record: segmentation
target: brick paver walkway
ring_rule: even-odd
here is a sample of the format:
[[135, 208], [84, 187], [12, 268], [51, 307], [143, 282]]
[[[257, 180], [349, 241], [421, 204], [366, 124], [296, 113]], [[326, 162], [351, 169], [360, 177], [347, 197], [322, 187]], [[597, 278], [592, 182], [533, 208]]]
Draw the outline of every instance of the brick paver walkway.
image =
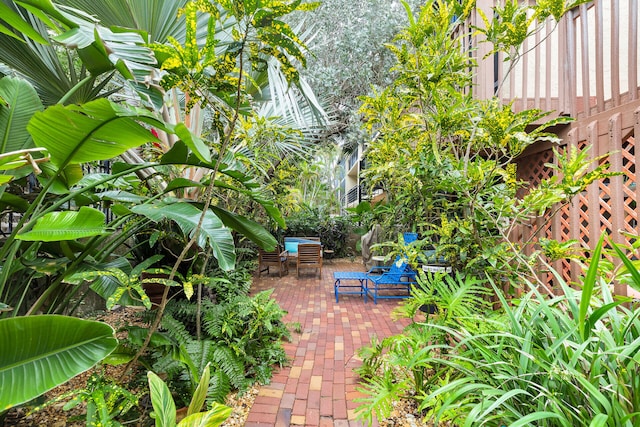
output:
[[355, 408], [359, 405], [353, 400], [364, 395], [356, 391], [358, 377], [352, 370], [362, 363], [357, 356], [358, 349], [368, 344], [374, 335], [380, 338], [399, 333], [408, 324], [408, 320], [394, 321], [390, 318], [390, 311], [399, 304], [398, 300], [379, 300], [375, 306], [370, 298], [365, 305], [363, 298], [357, 295], [340, 295], [340, 302], [336, 304], [333, 289], [333, 271], [365, 271], [361, 262], [337, 262], [331, 263], [324, 262], [322, 279], [318, 279], [317, 270], [302, 270], [299, 280], [293, 265], [288, 275], [280, 278], [277, 273], [265, 274], [259, 279], [255, 276], [252, 292], [274, 288], [273, 296], [288, 314], [284, 320], [289, 323], [300, 323], [301, 333], [292, 332], [292, 342], [284, 344], [292, 363], [275, 373], [271, 384], [261, 388], [248, 416], [246, 427], [270, 426], [284, 427], [293, 426], [351, 427], [365, 425], [355, 420]]

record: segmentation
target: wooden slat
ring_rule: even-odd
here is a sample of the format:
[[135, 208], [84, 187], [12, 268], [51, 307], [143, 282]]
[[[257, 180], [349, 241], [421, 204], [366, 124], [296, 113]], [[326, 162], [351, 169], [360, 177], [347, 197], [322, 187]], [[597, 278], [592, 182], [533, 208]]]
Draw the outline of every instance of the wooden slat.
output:
[[603, 42], [604, 38], [603, 23], [603, 0], [597, 0], [595, 3], [596, 7], [595, 11], [596, 39], [596, 87], [596, 95], [597, 111], [602, 112], [604, 108], [605, 104], [604, 79], [604, 46]]
[[[623, 196], [623, 176], [610, 177], [611, 205], [615, 207], [621, 207], [612, 209], [612, 216], [611, 220], [612, 226], [612, 238], [617, 243], [623, 243], [624, 241], [619, 231], [625, 229], [624, 220], [624, 209], [620, 208], [624, 205]], [[609, 153], [610, 170], [618, 172], [623, 171], [622, 158], [621, 152], [622, 148], [621, 114], [614, 114], [609, 121], [609, 140], [608, 147]]]
[[[590, 247], [593, 247], [595, 240], [596, 242], [601, 233], [600, 226], [600, 194], [598, 182], [591, 183], [587, 189], [588, 197], [588, 207]], [[587, 143], [590, 147], [589, 157], [593, 163], [595, 162], [595, 158], [601, 154], [599, 149], [598, 138], [598, 122], [592, 122], [587, 127]]]
[[[634, 114], [634, 123], [633, 130], [635, 137], [636, 144], [635, 149], [635, 158], [636, 172], [636, 176], [640, 176], [640, 148], [637, 144], [640, 139], [640, 106], [635, 109]], [[640, 201], [640, 185], [636, 185], [636, 201]], [[640, 218], [640, 203], [638, 203], [636, 207], [638, 218]]]
[[[578, 203], [579, 196], [575, 196], [570, 206], [570, 239], [574, 239], [580, 242], [580, 230], [579, 223], [580, 219], [579, 210], [579, 201]], [[578, 138], [579, 134], [576, 128], [569, 131], [567, 137], [568, 143], [567, 150], [575, 150], [578, 146]], [[571, 268], [571, 277], [578, 277], [580, 273], [581, 268], [577, 263], [573, 262]]]
[[[558, 46], [552, 47], [552, 35], [553, 25], [551, 25], [551, 19], [548, 17], [546, 28], [545, 53], [546, 54], [545, 69], [546, 78], [545, 83], [545, 103], [544, 110], [552, 110], [552, 74], [553, 70], [551, 65], [552, 63], [552, 50], [556, 50]], [[562, 71], [562, 66], [557, 68], [558, 73], [553, 75], [554, 81], [562, 81], [561, 75]]]
[[[640, 49], [638, 45], [639, 36], [638, 27], [638, 12], [639, 14], [638, 0], [630, 0], [628, 39], [629, 52], [628, 59], [629, 57], [628, 67], [629, 95], [630, 100], [634, 100], [638, 98], [639, 94], [638, 83], [638, 49]], [[640, 138], [640, 134], [636, 133], [636, 137]]]
[[[619, 208], [612, 209], [612, 216], [611, 220], [612, 226], [612, 230], [611, 237], [613, 241], [620, 244], [625, 242], [619, 231], [625, 229], [624, 218], [624, 209], [620, 207], [624, 205], [623, 176], [610, 177], [611, 205]], [[620, 114], [613, 115], [609, 122], [609, 148], [610, 152], [609, 159], [611, 171], [623, 171], [621, 149], [622, 151], [622, 138]], [[614, 281], [614, 294], [619, 295], [627, 295], [627, 286], [619, 283], [619, 281]]]
[[[515, 82], [514, 73], [510, 73], [507, 77], [509, 84], [509, 97], [512, 99], [516, 98], [515, 97]], [[514, 51], [515, 50], [511, 49], [510, 56], [510, 58], [513, 58]], [[511, 68], [508, 68], [507, 71], [508, 73]]]
[[540, 103], [541, 81], [541, 72], [543, 68], [541, 65], [541, 51], [540, 47], [541, 39], [541, 31], [537, 31], [535, 37], [535, 43], [536, 47], [535, 51], [534, 60], [535, 79], [534, 90], [534, 108], [541, 109]]
[[523, 52], [523, 57], [521, 61], [522, 67], [522, 80], [521, 85], [522, 89], [521, 96], [521, 107], [523, 111], [527, 109], [528, 93], [528, 87], [527, 83], [528, 79], [529, 57], [529, 52], [528, 54], [529, 46], [529, 38], [526, 38], [524, 41], [521, 52]]
[[619, 0], [611, 0], [611, 46], [611, 84], [613, 105], [616, 106], [620, 105], [620, 69], [619, 65], [620, 55], [620, 16]]
[[589, 23], [587, 5], [583, 3], [580, 7], [581, 45], [582, 84], [582, 92], [583, 106], [582, 106], [585, 116], [590, 116], [590, 79], [589, 42], [588, 44], [589, 36]]
[[575, 88], [576, 76], [576, 58], [575, 21], [575, 12], [572, 10], [567, 13], [567, 18], [561, 28], [561, 40], [566, 41], [562, 45], [564, 49], [564, 56], [560, 56], [559, 60], [561, 64], [565, 64], [566, 73], [560, 81], [560, 86], [562, 90], [562, 97], [560, 105], [562, 106], [562, 112], [567, 115], [574, 117], [576, 116], [576, 92]]

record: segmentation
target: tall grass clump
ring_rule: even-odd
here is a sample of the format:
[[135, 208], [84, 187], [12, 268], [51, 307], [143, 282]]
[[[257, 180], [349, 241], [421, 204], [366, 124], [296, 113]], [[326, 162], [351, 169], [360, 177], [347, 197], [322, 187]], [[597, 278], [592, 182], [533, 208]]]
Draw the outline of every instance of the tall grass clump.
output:
[[[421, 373], [431, 375], [416, 392], [412, 386], [415, 381], [411, 370], [397, 369], [399, 379], [385, 383], [383, 375], [371, 375], [362, 389], [369, 394], [359, 413], [374, 412], [379, 416], [385, 416], [384, 407], [374, 397], [393, 389], [396, 397], [410, 397], [417, 400], [424, 417], [437, 425], [476, 426], [561, 426], [565, 427], [640, 426], [640, 323], [637, 310], [628, 307], [630, 298], [614, 297], [611, 292], [612, 282], [598, 275], [602, 244], [602, 238], [580, 285], [571, 287], [556, 273], [555, 278], [561, 292], [554, 295], [539, 292], [535, 284], [527, 283], [529, 291], [516, 301], [507, 302], [496, 285], [492, 285], [502, 304], [502, 309], [489, 315], [479, 310], [456, 326], [442, 314], [447, 305], [440, 302], [440, 313], [409, 327], [409, 332], [387, 339], [387, 354], [378, 356], [378, 373], [390, 368], [387, 361], [400, 361], [394, 341], [402, 342], [418, 328], [431, 332], [413, 354], [411, 365], [429, 367]], [[640, 274], [633, 263], [613, 244], [614, 252], [622, 262], [621, 276], [634, 288], [640, 288]], [[365, 357], [365, 367], [374, 359]]]

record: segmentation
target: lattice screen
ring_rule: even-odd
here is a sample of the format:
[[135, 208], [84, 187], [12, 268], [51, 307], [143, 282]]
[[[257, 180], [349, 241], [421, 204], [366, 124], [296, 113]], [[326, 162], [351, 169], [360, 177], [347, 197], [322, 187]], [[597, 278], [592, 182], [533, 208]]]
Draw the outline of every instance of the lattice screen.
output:
[[519, 189], [518, 197], [521, 198], [528, 193], [528, 189], [537, 187], [543, 179], [550, 178], [552, 174], [550, 169], [544, 165], [547, 163], [553, 163], [553, 150], [546, 150], [539, 153], [528, 156], [518, 160], [517, 164], [518, 166], [517, 173], [518, 179], [525, 181], [529, 183], [529, 187], [530, 188]]
[[[610, 178], [606, 178], [598, 181], [599, 210], [600, 224], [600, 232], [610, 236], [613, 230], [612, 219], [612, 196], [610, 182]], [[602, 165], [610, 161], [608, 155], [599, 160], [599, 164]], [[604, 245], [608, 245], [608, 241], [607, 243]]]
[[[552, 170], [544, 165], [555, 161], [553, 151], [549, 149], [526, 157], [518, 161], [518, 178], [529, 183], [529, 187], [518, 192], [518, 197], [523, 197], [530, 189], [538, 186], [542, 180], [550, 178], [553, 175]], [[536, 242], [541, 238], [552, 238], [552, 233], [551, 222], [546, 214], [531, 221], [529, 232], [524, 236], [527, 240], [531, 235], [536, 237], [532, 240]], [[549, 272], [541, 277], [548, 286], [553, 287], [553, 277]], [[530, 252], [529, 248], [526, 252]]]
[[[572, 239], [571, 234], [571, 205], [565, 205], [558, 214], [559, 222], [559, 233], [558, 240], [563, 241], [567, 241]], [[563, 278], [565, 282], [569, 283], [571, 280], [571, 264], [570, 260], [566, 259], [562, 259], [560, 262], [560, 270]]]
[[[576, 237], [581, 244], [585, 249], [589, 248], [589, 211], [588, 196], [586, 190], [577, 196], [577, 201], [579, 216], [579, 235]], [[577, 145], [577, 149], [580, 151], [587, 149], [587, 141], [580, 141]]]
[[[621, 153], [622, 157], [622, 168], [624, 173], [623, 196], [624, 222], [624, 231], [634, 235], [638, 235], [638, 218], [636, 193], [635, 140], [633, 135], [623, 141]], [[632, 243], [627, 236], [622, 236], [627, 243]]]

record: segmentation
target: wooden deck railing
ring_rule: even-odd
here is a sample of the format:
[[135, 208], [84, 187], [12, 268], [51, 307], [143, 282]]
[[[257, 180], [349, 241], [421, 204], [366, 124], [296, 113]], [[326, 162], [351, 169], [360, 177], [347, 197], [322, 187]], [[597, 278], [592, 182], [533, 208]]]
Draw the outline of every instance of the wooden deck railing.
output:
[[[481, 60], [474, 82], [474, 96], [483, 99], [497, 95], [506, 101], [515, 100], [514, 106], [516, 110], [535, 108], [546, 111], [553, 110], [556, 115], [564, 115], [576, 118], [585, 118], [617, 107], [640, 97], [639, 79], [640, 59], [638, 48], [640, 11], [639, 0], [595, 0], [571, 10], [557, 25], [551, 18], [542, 24], [542, 29], [525, 41], [516, 62], [504, 62], [502, 56]], [[490, 46], [478, 39], [473, 42], [477, 49], [477, 58], [482, 59], [490, 50]], [[478, 0], [477, 7], [490, 16], [494, 2], [490, 0]], [[473, 26], [483, 26], [477, 12], [460, 29], [465, 30]]]

